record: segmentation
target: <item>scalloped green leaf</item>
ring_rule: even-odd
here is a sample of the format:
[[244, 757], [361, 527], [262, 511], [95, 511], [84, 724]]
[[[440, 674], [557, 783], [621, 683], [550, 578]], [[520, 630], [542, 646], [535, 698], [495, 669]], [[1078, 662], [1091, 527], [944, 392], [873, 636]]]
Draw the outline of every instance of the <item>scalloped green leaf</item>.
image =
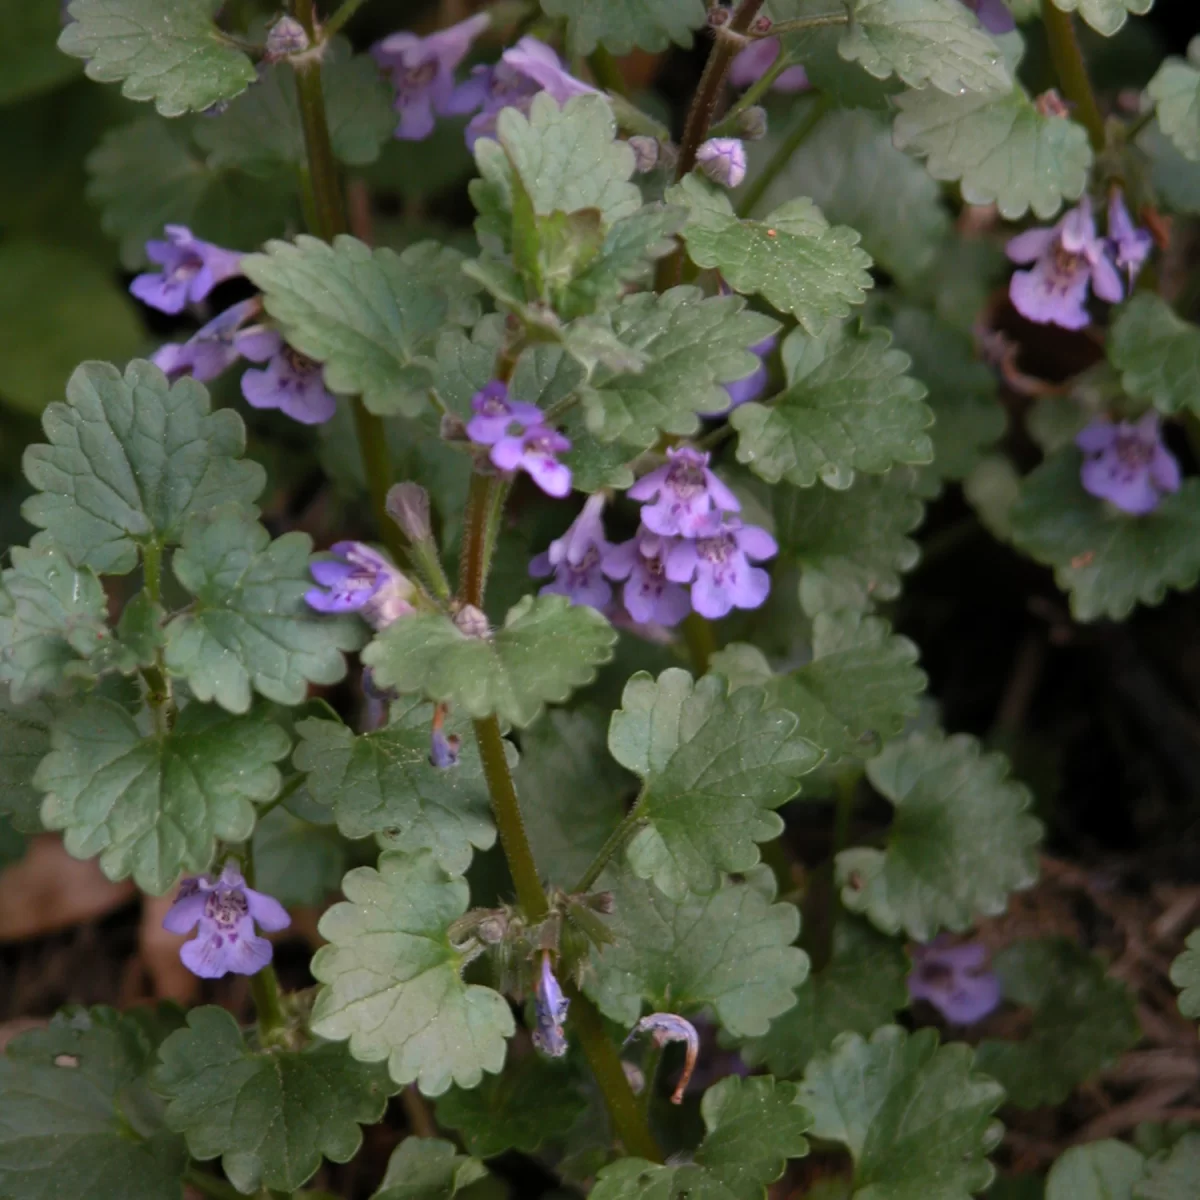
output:
[[496, 831], [490, 815], [488, 790], [468, 719], [453, 713], [446, 723], [446, 732], [461, 737], [460, 763], [452, 770], [435, 768], [429, 761], [432, 704], [398, 701], [392, 704], [387, 725], [358, 737], [340, 722], [314, 719], [301, 720], [295, 729], [301, 740], [293, 756], [294, 766], [307, 773], [306, 785], [315, 802], [332, 808], [340, 833], [354, 839], [375, 834], [383, 845], [411, 851], [427, 847], [447, 873], [462, 874], [469, 867], [474, 849], [486, 849], [495, 843]]
[[171, 1034], [159, 1049], [159, 1063], [153, 1074], [154, 1089], [167, 1100], [164, 1119], [170, 1129], [185, 1136], [191, 1156], [203, 1162], [220, 1156], [223, 1171], [236, 1188], [247, 1195], [263, 1187], [291, 1193], [315, 1175], [324, 1157], [334, 1162], [348, 1162], [362, 1146], [362, 1126], [381, 1120], [390, 1094], [397, 1089], [382, 1066], [353, 1061], [342, 1043], [313, 1042], [301, 1049], [249, 1049], [234, 1016], [224, 1009], [209, 1005], [189, 1011], [186, 1027]]
[[308, 568], [312, 544], [308, 534], [293, 531], [273, 540], [249, 510], [225, 504], [193, 518], [184, 529], [181, 546], [172, 560], [174, 574], [196, 601], [168, 623], [165, 659], [168, 671], [185, 679], [198, 700], [215, 702], [233, 713], [248, 711], [254, 691], [278, 703], [296, 705], [306, 698], [309, 683], [332, 684], [344, 677], [347, 667], [342, 653], [359, 648], [365, 639], [365, 628], [355, 617], [318, 614], [303, 601], [312, 584]]
[[1132, 398], [1148, 401], [1165, 414], [1174, 414], [1186, 409], [1200, 413], [1200, 328], [1176, 315], [1171, 305], [1152, 292], [1137, 294], [1119, 310], [1112, 325], [1107, 345], [1109, 361], [1121, 374], [1121, 383]]
[[563, 703], [574, 689], [594, 680], [597, 667], [611, 658], [616, 632], [594, 608], [571, 605], [565, 597], [550, 595], [524, 598], [508, 612], [504, 625], [483, 638], [465, 635], [449, 618], [436, 614], [418, 614], [393, 623], [363, 651], [363, 661], [371, 667], [379, 686], [423, 694], [430, 700], [449, 703], [476, 718], [496, 714], [520, 728], [533, 722], [546, 703]]
[[752, 868], [745, 883], [725, 882], [709, 896], [687, 894], [675, 901], [626, 870], [608, 869], [601, 884], [614, 893], [614, 913], [605, 920], [616, 941], [592, 953], [591, 967], [583, 986], [607, 1016], [631, 1027], [645, 1010], [690, 1013], [711, 1005], [721, 1026], [737, 1037], [766, 1034], [771, 1019], [787, 1011], [795, 1002], [794, 991], [808, 975], [808, 955], [792, 944], [799, 932], [800, 915], [794, 904], [774, 903], [774, 881], [767, 867]]
[[1112, 36], [1121, 29], [1129, 15], [1143, 15], [1151, 10], [1154, 0], [1053, 0], [1055, 7], [1066, 12], [1076, 12], [1099, 33], [1105, 36]]
[[928, 430], [935, 416], [925, 403], [926, 387], [906, 373], [911, 363], [908, 355], [891, 346], [891, 334], [882, 329], [847, 330], [824, 344], [798, 330], [788, 336], [810, 347], [804, 360], [796, 363], [785, 346], [784, 360], [789, 369], [789, 385], [768, 403], [746, 403], [735, 409], [729, 420], [738, 432], [737, 458], [770, 484], [785, 480], [805, 489], [820, 480], [829, 487], [843, 490], [852, 484], [858, 471], [879, 475], [898, 464], [923, 464], [933, 460], [934, 448]]
[[725, 680], [712, 675], [695, 682], [686, 671], [672, 667], [656, 679], [641, 671], [630, 679], [610, 724], [609, 749], [615, 759], [644, 780], [636, 808], [640, 824], [624, 849], [630, 867], [640, 878], [652, 880], [669, 898], [682, 899], [687, 892], [708, 893], [720, 887], [722, 871], [745, 871], [759, 861], [758, 843], [776, 837], [783, 829], [782, 819], [771, 813], [799, 792], [799, 780], [820, 762], [821, 751], [798, 733], [799, 720], [781, 707], [766, 707], [763, 691], [747, 687], [727, 696]]
[[1002, 1129], [992, 1117], [1005, 1095], [999, 1083], [974, 1070], [971, 1048], [959, 1042], [939, 1047], [937, 1032], [928, 1028], [912, 1034], [889, 1024], [875, 1031], [868, 1041], [855, 1032], [839, 1035], [830, 1052], [811, 1061], [800, 1089], [800, 1099], [813, 1113], [812, 1135], [845, 1144], [854, 1161], [853, 1200], [966, 1200], [988, 1186], [995, 1174], [985, 1155], [999, 1142]]
[[461, 974], [467, 958], [449, 941], [448, 926], [467, 911], [470, 891], [464, 878], [447, 874], [426, 850], [412, 856], [390, 851], [380, 856], [378, 869], [363, 867], [350, 871], [342, 882], [346, 901], [333, 906], [320, 918], [319, 931], [328, 941], [313, 958], [312, 973], [321, 983], [310, 1026], [316, 1035], [335, 1040], [349, 1039], [351, 1056], [366, 1063], [387, 1060], [390, 1075], [399, 1084], [415, 1083], [425, 1095], [438, 1096], [454, 1084], [468, 1088], [479, 1085], [485, 1071], [494, 1074], [503, 1067], [507, 1040], [516, 1028], [507, 1001], [491, 988], [464, 982]]
[[982, 30], [974, 16], [955, 0], [849, 0], [850, 22], [837, 47], [842, 58], [857, 63], [878, 80], [894, 75], [913, 88], [930, 86], [954, 96], [967, 92], [992, 92], [1008, 90], [1013, 84], [1004, 57], [997, 43]]
[[372, 1200], [452, 1200], [474, 1184], [488, 1178], [487, 1170], [476, 1158], [457, 1154], [455, 1144], [443, 1140], [412, 1135], [404, 1139], [391, 1155], [385, 1175], [378, 1191], [373, 1194]]
[[623, 1158], [601, 1169], [590, 1200], [758, 1200], [764, 1200], [766, 1185], [781, 1177], [788, 1159], [804, 1157], [809, 1149], [804, 1134], [811, 1124], [811, 1114], [798, 1102], [796, 1086], [764, 1077], [742, 1079], [730, 1076], [707, 1089], [700, 1106], [706, 1133], [690, 1164], [660, 1166], [639, 1158]]
[[772, 496], [777, 536], [784, 553], [795, 559], [801, 567], [799, 594], [802, 607], [810, 616], [828, 610], [854, 609], [868, 611], [878, 602], [895, 599], [901, 592], [901, 575], [915, 567], [921, 551], [909, 536], [923, 521], [924, 505], [915, 491], [915, 475], [909, 468], [896, 468], [880, 476], [858, 475], [847, 490], [835, 490], [824, 486], [775, 488]]
[[1147, 87], [1147, 93], [1155, 104], [1159, 126], [1185, 157], [1193, 161], [1200, 161], [1200, 36], [1189, 43], [1187, 60], [1170, 56], [1160, 67]]
[[1185, 943], [1185, 950], [1172, 962], [1170, 974], [1171, 980], [1181, 991], [1179, 1002], [1180, 1011], [1186, 1016], [1200, 1020], [1200, 929], [1191, 931]]
[[132, 100], [152, 100], [163, 117], [175, 117], [189, 111], [201, 111], [238, 95], [257, 79], [253, 63], [213, 22], [221, 0], [70, 0], [69, 19], [58, 41], [59, 49], [72, 57], [85, 59], [87, 77], [100, 82], [122, 82], [122, 94]]
[[892, 1021], [896, 1013], [910, 1003], [905, 982], [910, 964], [899, 942], [878, 933], [866, 922], [843, 914], [834, 928], [831, 958], [822, 969], [812, 974], [796, 992], [796, 1004], [774, 1020], [766, 1034], [743, 1043], [740, 1056], [753, 1068], [765, 1064], [773, 1076], [797, 1078], [816, 1055], [828, 1052], [839, 1033], [852, 1032], [868, 1037], [875, 1029]]
[[91, 1009], [69, 1007], [55, 1014], [48, 1027], [23, 1033], [10, 1041], [0, 1059], [0, 1195], [7, 1200], [58, 1200], [61, 1196], [89, 1200], [180, 1200], [187, 1157], [183, 1139], [163, 1127], [159, 1105], [147, 1087], [146, 1077], [153, 1064], [157, 1041], [180, 1021], [179, 1011], [171, 1006], [122, 1014], [100, 1005]]
[[76, 566], [89, 567], [101, 574], [128, 574], [138, 563], [139, 546], [177, 544], [186, 520], [223, 502], [252, 502], [262, 490], [266, 476], [261, 465], [241, 458], [245, 448], [245, 426], [232, 409], [211, 410], [207, 389], [187, 376], [173, 383], [152, 363], [135, 359], [123, 373], [110, 364], [93, 362], [80, 365], [66, 386], [67, 404], [50, 404], [42, 418], [49, 443], [27, 446], [23, 458], [24, 475], [39, 492], [24, 502], [21, 514], [33, 525], [47, 530]]
[[1045, 1194], [1047, 1200], [1133, 1200], [1133, 1185], [1143, 1177], [1145, 1166], [1144, 1157], [1129, 1144], [1112, 1139], [1106, 1139], [1068, 1148], [1054, 1163], [1046, 1179]]
[[692, 45], [692, 32], [705, 24], [704, 0], [542, 0], [542, 7], [548, 16], [566, 19], [568, 43], [572, 53], [590, 55], [600, 43], [615, 54], [629, 54], [635, 47], [654, 52], [665, 50], [672, 43], [686, 47]]
[[1167, 1154], [1149, 1160], [1144, 1180], [1134, 1184], [1133, 1194], [1134, 1200], [1189, 1200], [1200, 1192], [1200, 1134], [1189, 1132], [1180, 1138]]
[[866, 766], [871, 784], [896, 807], [885, 850], [860, 847], [841, 852], [836, 858], [836, 874], [843, 902], [850, 911], [863, 913], [883, 932], [894, 934], [902, 930], [918, 941], [929, 941], [940, 929], [965, 930], [977, 916], [1003, 913], [1009, 892], [1030, 886], [1037, 877], [1036, 851], [1042, 832], [1040, 823], [1026, 812], [1033, 800], [1027, 788], [1008, 777], [1009, 765], [1003, 754], [983, 752], [977, 739], [967, 735], [916, 734], [890, 744]]
[[41, 762], [34, 775], [34, 785], [45, 793], [41, 816], [47, 828], [63, 830], [67, 852], [80, 859], [99, 855], [100, 867], [111, 880], [132, 877], [141, 889], [160, 896], [185, 872], [201, 873], [211, 865], [218, 841], [240, 842], [252, 835], [257, 805], [273, 799], [280, 787], [280, 772], [273, 764], [285, 757], [291, 745], [285, 732], [259, 711], [236, 717], [212, 707], [192, 702], [180, 713], [172, 729], [144, 735], [134, 717], [114, 701], [94, 695], [63, 710], [51, 729], [52, 752]]
[[32, 785], [33, 776], [39, 763], [51, 751], [50, 728], [54, 719], [54, 710], [44, 702], [17, 703], [13, 700], [9, 687], [0, 686], [0, 761], [5, 765], [0, 780], [0, 814], [6, 815], [17, 832], [32, 834], [43, 830], [40, 818], [41, 792]]
[[1083, 127], [1065, 115], [1044, 114], [1020, 85], [1003, 95], [987, 94], [945, 95], [934, 90], [908, 91], [895, 99], [899, 110], [894, 125], [895, 146], [926, 160], [929, 173], [937, 180], [959, 183], [964, 200], [974, 205], [995, 204], [1005, 220], [1017, 220], [1030, 211], [1045, 221], [1057, 214], [1064, 201], [1076, 201], [1083, 193], [1094, 156]]
[[324, 906], [337, 890], [348, 865], [347, 846], [334, 827], [326, 822], [326, 813], [302, 790], [291, 795], [286, 804], [273, 809], [256, 823], [253, 839], [256, 884], [258, 889], [276, 898], [286, 906]]
[[760, 220], [738, 219], [727, 193], [694, 173], [666, 192], [667, 201], [688, 208], [690, 216], [682, 232], [691, 260], [701, 267], [718, 269], [726, 283], [737, 292], [759, 294], [780, 312], [793, 314], [804, 328], [814, 333], [830, 321], [848, 316], [851, 307], [862, 303], [872, 283], [868, 270], [872, 259], [858, 246], [859, 234], [846, 226], [831, 226], [813, 202], [805, 197], [790, 201]]
[[994, 957], [992, 967], [1001, 980], [1004, 999], [1033, 1010], [1032, 1024], [1023, 1038], [1017, 1041], [983, 1040], [976, 1049], [976, 1064], [1003, 1084], [1010, 1104], [1029, 1109], [1063, 1103], [1075, 1087], [1137, 1043], [1141, 1036], [1134, 995], [1121, 981], [1106, 978], [1104, 964], [1082, 947], [1064, 938], [1049, 938], [1011, 944]]
[[449, 325], [472, 325], [478, 317], [477, 285], [462, 272], [463, 256], [456, 250], [425, 240], [398, 252], [386, 248], [372, 249], [349, 235], [336, 236], [332, 245], [304, 234], [293, 242], [268, 241], [264, 253], [244, 257], [243, 272], [262, 292], [267, 311], [277, 320], [287, 341], [302, 353], [324, 364], [324, 380], [330, 389], [344, 395], [361, 395], [368, 409], [379, 414], [417, 416], [426, 406], [426, 393], [432, 383], [431, 358], [438, 335]]
[[1013, 544], [1039, 562], [1054, 569], [1056, 584], [1069, 595], [1072, 614], [1080, 621], [1126, 618], [1138, 604], [1161, 604], [1169, 589], [1187, 590], [1200, 578], [1200, 479], [1186, 479], [1178, 492], [1165, 497], [1153, 513], [1133, 517], [1086, 493], [1080, 481], [1081, 454], [1072, 446], [1055, 453], [1023, 480], [1019, 497], [1010, 512]]

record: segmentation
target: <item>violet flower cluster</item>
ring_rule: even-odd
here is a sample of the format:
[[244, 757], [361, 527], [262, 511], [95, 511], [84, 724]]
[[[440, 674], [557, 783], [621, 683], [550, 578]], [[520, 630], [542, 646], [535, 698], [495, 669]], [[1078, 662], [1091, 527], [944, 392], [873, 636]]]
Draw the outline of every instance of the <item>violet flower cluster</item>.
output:
[[913, 952], [913, 969], [907, 979], [909, 994], [915, 1000], [924, 1000], [933, 1005], [949, 1023], [956, 1025], [971, 1025], [981, 1020], [997, 1008], [1002, 997], [999, 978], [987, 968], [987, 950], [978, 942], [950, 946], [944, 937], [939, 936], [933, 942], [916, 946]]
[[525, 471], [546, 494], [556, 498], [564, 498], [571, 489], [571, 471], [557, 456], [571, 449], [571, 443], [566, 437], [544, 423], [542, 411], [535, 405], [510, 398], [506, 383], [494, 379], [472, 398], [474, 415], [466, 426], [467, 435], [474, 443], [489, 447], [489, 458], [495, 467], [506, 472]]
[[1144, 515], [1156, 509], [1164, 495], [1178, 491], [1181, 483], [1181, 474], [1178, 462], [1163, 443], [1157, 414], [1150, 410], [1136, 422], [1112, 422], [1105, 418], [1096, 419], [1077, 435], [1076, 444], [1084, 456], [1081, 471], [1081, 483], [1088, 493], [1131, 515]]

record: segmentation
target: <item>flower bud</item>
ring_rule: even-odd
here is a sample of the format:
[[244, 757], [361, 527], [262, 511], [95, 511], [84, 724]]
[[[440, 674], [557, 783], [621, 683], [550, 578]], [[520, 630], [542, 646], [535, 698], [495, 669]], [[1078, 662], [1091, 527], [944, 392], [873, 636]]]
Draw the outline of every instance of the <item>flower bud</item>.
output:
[[432, 535], [430, 520], [430, 502], [428, 492], [417, 483], [406, 482], [395, 485], [388, 490], [386, 501], [386, 511], [412, 542], [428, 541]]
[[294, 18], [284, 15], [269, 29], [266, 40], [266, 55], [269, 60], [276, 60], [308, 50], [310, 45], [309, 38], [303, 26]]
[[765, 109], [756, 105], [749, 108], [740, 113], [737, 119], [737, 131], [740, 137], [749, 141], [757, 141], [766, 136], [768, 129], [768, 119]]
[[635, 155], [635, 172], [640, 173], [647, 173], [657, 165], [659, 157], [659, 143], [657, 139], [646, 135], [635, 135], [628, 138], [628, 143]]
[[715, 183], [725, 187], [734, 188], [740, 185], [746, 174], [746, 159], [743, 143], [737, 138], [713, 138], [702, 143], [697, 152], [697, 162], [704, 174]]
[[490, 630], [486, 616], [478, 607], [465, 603], [454, 617], [454, 623], [461, 632], [468, 637], [479, 638], [486, 638]]

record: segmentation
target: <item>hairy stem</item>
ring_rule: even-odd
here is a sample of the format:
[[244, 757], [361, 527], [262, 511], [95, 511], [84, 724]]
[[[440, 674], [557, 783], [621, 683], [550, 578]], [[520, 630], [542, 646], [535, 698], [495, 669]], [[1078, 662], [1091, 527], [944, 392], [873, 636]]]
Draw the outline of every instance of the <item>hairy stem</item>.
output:
[[[170, 680], [165, 669], [161, 648], [155, 652], [155, 664], [142, 669], [141, 674], [147, 690], [147, 700], [153, 719], [155, 730], [159, 733], [168, 733], [173, 726], [176, 713]], [[156, 605], [161, 604], [162, 546], [156, 542], [148, 542], [142, 547], [143, 582], [146, 595]]]
[[571, 890], [571, 894], [577, 895], [588, 891], [595, 883], [613, 856], [641, 823], [640, 811], [644, 797], [643, 792], [613, 832], [608, 837], [587, 869], [576, 884]]
[[794, 153], [813, 131], [829, 108], [829, 101], [822, 96], [811, 100], [794, 127], [784, 139], [747, 188], [737, 205], [737, 212], [740, 217], [746, 217], [756, 208], [771, 185], [787, 165]]
[[323, 27], [323, 36], [326, 41], [340, 31], [366, 0], [343, 0], [342, 4], [326, 22]]
[[1093, 150], [1102, 151], [1106, 141], [1104, 121], [1091, 85], [1071, 14], [1060, 10], [1052, 0], [1042, 0], [1042, 13], [1050, 54], [1063, 96], [1073, 105], [1073, 117], [1086, 128]]

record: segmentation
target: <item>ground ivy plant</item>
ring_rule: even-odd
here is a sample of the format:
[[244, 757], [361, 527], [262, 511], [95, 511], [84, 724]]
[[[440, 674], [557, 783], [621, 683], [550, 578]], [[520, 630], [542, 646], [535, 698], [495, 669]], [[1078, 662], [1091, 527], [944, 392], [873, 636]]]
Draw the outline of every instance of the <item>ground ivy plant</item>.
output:
[[[987, 528], [1054, 574], [1077, 621], [1118, 620], [1200, 579], [1200, 488], [1178, 451], [1200, 417], [1200, 333], [1155, 286], [1162, 208], [1200, 191], [1200, 57], [1166, 60], [1141, 95], [1106, 117], [1090, 85], [1077, 28], [1110, 37], [1153, 0], [894, 0], [580, 0], [424, 6], [417, 22], [371, 44], [356, 35], [371, 0], [277, 6], [195, 0], [69, 0], [22, 62], [31, 92], [75, 68], [131, 101], [88, 159], [89, 192], [144, 304], [175, 332], [140, 358], [78, 363], [23, 454], [29, 544], [12, 547], [0, 579], [0, 863], [40, 831], [59, 831], [68, 852], [171, 903], [164, 922], [197, 977], [248, 976], [256, 1018], [218, 1006], [66, 1009], [0, 1055], [0, 1195], [4, 1200], [366, 1195], [362, 1175], [338, 1174], [399, 1092], [410, 1129], [371, 1188], [376, 1200], [505, 1196], [512, 1150], [537, 1159], [563, 1191], [604, 1200], [759, 1200], [787, 1172], [791, 1196], [964, 1200], [992, 1186], [999, 1110], [1055, 1104], [1139, 1038], [1131, 995], [1085, 949], [1053, 938], [1019, 941], [990, 961], [970, 932], [1036, 880], [1042, 826], [1005, 757], [968, 732], [940, 728], [914, 644], [890, 624], [927, 503], [960, 483]], [[1011, 306], [1054, 338], [1087, 331], [1109, 374], [1102, 407], [1060, 388], [1053, 423], [1029, 421], [1043, 455], [1009, 460], [997, 377], [1012, 360], [978, 319], [1003, 264]], [[1200, 1133], [1150, 1155], [1115, 1139], [1072, 1148], [1044, 1183], [1049, 1198], [1200, 1195]], [[474, 233], [376, 238], [370, 191], [447, 162], [471, 175]], [[707, 65], [681, 119], [628, 86], [614, 55], [704, 45]], [[281, 456], [303, 441], [346, 499], [332, 520], [300, 521], [273, 494]], [[277, 978], [272, 949], [301, 907], [319, 916], [310, 976]], [[778, 840], [796, 812], [829, 833], [799, 888]], [[1059, 88], [1032, 95], [1021, 72], [1027, 33], [1048, 44]], [[1184, 1015], [1200, 1016], [1200, 934], [1174, 965]], [[971, 206], [989, 206], [992, 241], [970, 235]], [[963, 1037], [1001, 1005], [1024, 1019]]]

